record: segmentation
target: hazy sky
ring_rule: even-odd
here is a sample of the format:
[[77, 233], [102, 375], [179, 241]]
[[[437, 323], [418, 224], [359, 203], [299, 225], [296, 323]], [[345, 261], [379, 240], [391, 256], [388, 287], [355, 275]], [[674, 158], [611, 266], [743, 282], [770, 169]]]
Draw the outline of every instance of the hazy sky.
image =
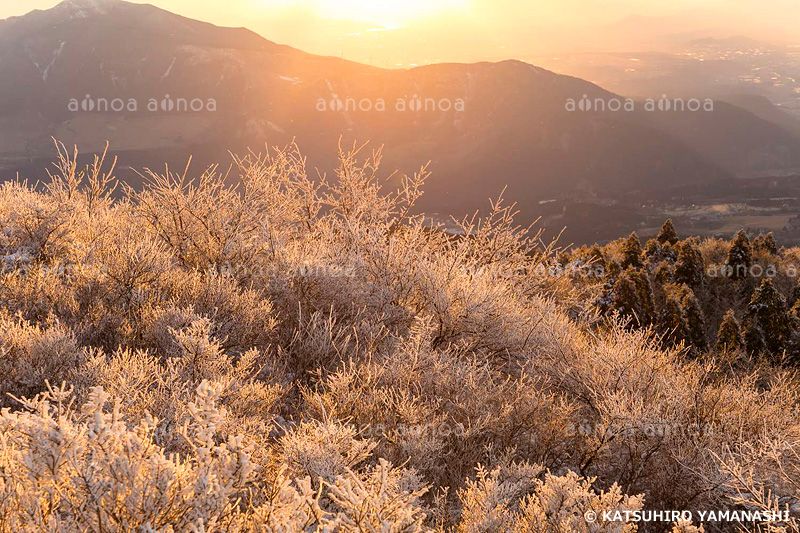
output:
[[[149, 3], [188, 16], [225, 24], [246, 25], [254, 19], [276, 14], [284, 16], [294, 13], [310, 13], [326, 19], [358, 20], [386, 25], [413, 24], [425, 18], [447, 16], [476, 16], [493, 23], [515, 23], [536, 21], [549, 22], [565, 21], [574, 22], [582, 18], [610, 21], [632, 14], [667, 14], [698, 7], [724, 8], [734, 5], [754, 4], [756, 0], [674, 0], [667, 2], [660, 0], [616, 0], [612, 1], [590, 0], [227, 0], [223, 2], [216, 0], [131, 0], [137, 3]], [[46, 9], [57, 4], [58, 0], [1, 0], [0, 5], [0, 18], [23, 14], [34, 9]], [[798, 0], [767, 0], [757, 2], [762, 9], [767, 5], [798, 5]]]
[[[723, 27], [729, 32], [755, 36], [792, 36], [797, 33], [794, 27], [800, 18], [800, 0], [564, 0], [194, 0], [132, 0], [138, 3], [150, 3], [182, 15], [226, 26], [245, 26], [271, 40], [320, 54], [335, 55], [383, 66], [406, 66], [415, 63], [513, 58], [525, 59], [537, 53], [550, 53], [569, 46], [607, 46], [608, 50], [629, 44], [616, 38], [646, 39], [649, 27], [639, 36], [635, 35], [636, 24], [629, 24], [624, 30], [608, 29], [609, 25], [631, 16], [666, 16], [663, 32], [679, 33]], [[57, 0], [0, 0], [0, 18], [23, 14], [33, 9], [46, 9], [58, 4]]]

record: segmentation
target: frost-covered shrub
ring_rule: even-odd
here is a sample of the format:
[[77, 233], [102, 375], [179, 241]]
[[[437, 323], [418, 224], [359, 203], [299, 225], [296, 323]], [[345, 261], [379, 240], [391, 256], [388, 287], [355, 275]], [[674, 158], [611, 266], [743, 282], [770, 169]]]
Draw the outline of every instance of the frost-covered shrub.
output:
[[21, 319], [0, 314], [0, 393], [2, 397], [0, 404], [4, 405], [8, 404], [8, 394], [24, 396], [34, 395], [45, 389], [46, 381], [61, 382], [82, 365], [84, 352], [78, 348], [76, 340], [69, 330], [57, 322], [44, 325], [33, 325]]
[[[634, 277], [652, 282], [653, 318], [676, 274], [673, 235], [642, 250], [630, 239], [569, 254], [514, 221], [514, 207], [497, 200], [487, 214], [457, 221], [455, 235], [415, 212], [428, 171], [388, 179], [380, 169], [381, 153], [343, 148], [331, 180], [309, 178], [297, 147], [234, 159], [235, 178], [210, 169], [196, 181], [186, 174], [151, 174], [141, 190], [112, 195], [116, 183], [102, 156], [83, 170], [61, 144], [58, 163], [47, 185], [6, 184], [0, 188], [0, 400], [8, 408], [0, 418], [0, 530], [283, 531], [626, 531], [633, 525], [596, 523], [588, 530], [581, 511], [611, 509], [797, 508], [800, 497], [796, 490], [799, 381], [793, 373], [734, 350], [688, 358], [680, 346], [668, 349], [652, 331], [634, 328], [610, 315], [623, 261], [640, 267]], [[706, 274], [693, 290], [708, 328], [717, 331], [723, 312], [750, 298], [755, 279], [730, 280]], [[787, 267], [800, 253], [767, 245], [752, 254], [753, 265], [776, 266], [775, 288], [794, 303], [796, 282]], [[730, 244], [710, 239], [697, 245], [706, 267], [726, 264]], [[699, 524], [674, 524], [675, 532], [697, 533]], [[74, 386], [71, 398], [58, 384]]]
[[765, 433], [779, 442], [790, 442], [798, 420], [798, 390], [790, 375], [780, 373], [731, 377], [716, 369], [713, 362], [685, 363], [681, 351], [665, 351], [644, 332], [631, 334], [618, 325], [601, 338], [574, 337], [573, 349], [563, 350], [550, 359], [531, 362], [531, 373], [548, 374], [553, 385], [571, 397], [581, 398], [580, 419], [576, 420], [571, 432], [585, 436], [579, 447], [580, 473], [600, 479], [605, 487], [616, 481], [627, 493], [646, 493], [648, 503], [658, 509], [704, 508], [728, 497], [716, 488], [719, 480], [710, 473], [717, 471], [715, 456], [732, 443], [757, 442]]
[[189, 417], [181, 432], [192, 451], [187, 457], [169, 456], [153, 442], [155, 420], [148, 417], [128, 426], [115, 402], [107, 408], [110, 398], [101, 388], [93, 389], [84, 405], [76, 409], [68, 400], [68, 390], [54, 389], [23, 403], [25, 410], [14, 412], [4, 411], [0, 417], [0, 435], [4, 444], [0, 458], [0, 521], [7, 530], [59, 530], [68, 531], [138, 529], [178, 531], [219, 523], [236, 514], [235, 497], [245, 490], [252, 476], [253, 467], [241, 445], [241, 439], [230, 436], [222, 443], [214, 442], [216, 427], [222, 415], [216, 407], [216, 390], [204, 383], [198, 390], [196, 400], [189, 405]]
[[348, 469], [324, 482], [329, 496], [321, 501], [319, 491], [311, 488], [311, 478], [288, 479], [281, 468], [270, 483], [259, 480], [257, 464], [252, 461], [242, 436], [221, 437], [218, 433], [226, 412], [218, 406], [220, 390], [206, 381], [200, 384], [176, 432], [185, 440], [187, 452], [181, 455], [169, 454], [155, 442], [157, 420], [149, 416], [139, 420], [123, 416], [118, 399], [111, 398], [102, 388], [92, 388], [83, 406], [75, 407], [67, 389], [51, 389], [33, 399], [23, 401], [22, 411], [3, 411], [0, 420], [0, 526], [4, 531], [52, 530], [66, 531], [109, 530], [188, 531], [251, 531], [342, 530], [421, 531], [425, 513], [418, 501], [424, 492], [410, 474], [394, 468], [384, 460], [358, 475]]
[[65, 322], [72, 323], [77, 320], [77, 316], [80, 312], [80, 296], [71, 284], [64, 279], [58, 266], [54, 268], [39, 264], [24, 266], [17, 264], [0, 273], [0, 306], [10, 314], [19, 316], [31, 322], [42, 322], [55, 317]]
[[[796, 424], [793, 434], [788, 440], [780, 439], [766, 435], [760, 440], [742, 443], [734, 447], [727, 447], [719, 454], [715, 456], [719, 465], [719, 477], [731, 501], [745, 509], [757, 511], [774, 516], [784, 516], [787, 510], [790, 514], [788, 520], [767, 521], [755, 525], [755, 530], [772, 533], [781, 531], [794, 532], [800, 531], [800, 519], [796, 516], [800, 508], [800, 485], [797, 481], [800, 477], [800, 442]], [[745, 528], [746, 524], [740, 524], [741, 528]]]
[[274, 331], [276, 322], [271, 301], [261, 292], [255, 289], [238, 286], [232, 277], [224, 275], [212, 274], [203, 276], [198, 273], [179, 278], [177, 282], [168, 286], [168, 290], [174, 295], [166, 309], [191, 309], [194, 314], [206, 317], [213, 322], [213, 333], [219, 340], [224, 350], [239, 354], [253, 348], [264, 350], [274, 341]]
[[616, 484], [605, 492], [596, 493], [592, 488], [592, 481], [582, 479], [573, 472], [558, 477], [547, 472], [541, 480], [542, 467], [523, 463], [499, 466], [490, 472], [479, 467], [476, 480], [468, 482], [467, 487], [459, 495], [463, 506], [462, 517], [457, 529], [461, 533], [472, 533], [502, 531], [525, 533], [548, 533], [553, 531], [626, 533], [636, 531], [636, 525], [620, 521], [605, 523], [599, 517], [597, 524], [586, 520], [586, 512], [593, 511], [599, 514], [603, 511], [637, 511], [643, 508], [643, 497], [625, 496]]
[[330, 482], [340, 475], [362, 463], [370, 457], [375, 445], [369, 440], [356, 439], [356, 433], [352, 428], [334, 423], [309, 423], [303, 422], [280, 439], [282, 459], [296, 476], [309, 476], [313, 479]]
[[377, 439], [380, 452], [396, 463], [407, 462], [434, 481], [456, 488], [472, 473], [479, 462], [486, 462], [489, 449], [514, 450], [518, 456], [535, 459], [555, 468], [567, 460], [573, 439], [567, 434], [573, 408], [559, 398], [542, 391], [531, 376], [522, 376], [509, 380], [495, 373], [490, 365], [461, 354], [430, 349], [436, 328], [418, 323], [411, 337], [397, 342], [391, 353], [384, 358], [352, 363], [330, 375], [317, 391], [307, 393], [305, 399], [308, 413], [318, 418], [333, 417], [349, 423], [366, 435]]
[[22, 263], [29, 263], [35, 259], [51, 258], [66, 250], [70, 215], [62, 211], [58, 202], [51, 196], [36, 191], [26, 183], [6, 182], [0, 187], [0, 241], [6, 265]]
[[218, 388], [219, 396], [228, 414], [221, 426], [227, 430], [246, 427], [253, 442], [263, 441], [272, 430], [272, 415], [284, 392], [284, 388], [276, 375], [272, 381], [254, 379], [260, 370], [256, 363], [262, 358], [258, 350], [251, 350], [235, 358], [223, 351], [220, 345], [210, 333], [212, 326], [208, 319], [198, 319], [181, 329], [171, 330], [171, 345], [175, 350], [159, 356], [138, 350], [120, 349], [109, 357], [101, 351], [93, 351], [77, 379], [80, 393], [94, 386], [101, 386], [111, 394], [119, 398], [121, 411], [134, 417], [155, 416], [160, 420], [156, 434], [157, 441], [168, 449], [179, 445], [181, 440], [175, 432], [180, 420], [185, 416], [196, 387], [205, 380]]

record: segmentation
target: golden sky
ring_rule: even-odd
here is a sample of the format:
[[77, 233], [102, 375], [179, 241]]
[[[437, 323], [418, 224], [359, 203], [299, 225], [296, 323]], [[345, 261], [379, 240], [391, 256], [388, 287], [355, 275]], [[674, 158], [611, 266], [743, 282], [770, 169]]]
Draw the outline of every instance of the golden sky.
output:
[[[493, 24], [504, 19], [530, 22], [534, 19], [550, 22], [558, 20], [573, 20], [581, 16], [610, 20], [628, 13], [647, 14], [664, 13], [699, 5], [719, 4], [720, 2], [705, 0], [673, 0], [666, 5], [650, 0], [617, 0], [610, 2], [594, 0], [225, 0], [130, 0], [137, 3], [150, 3], [174, 12], [223, 24], [243, 24], [249, 21], [277, 14], [281, 16], [308, 14], [324, 19], [359, 21], [383, 25], [398, 25], [413, 24], [425, 20], [467, 16], [479, 17]], [[1, 0], [0, 5], [0, 18], [22, 14], [34, 9], [46, 9], [57, 4], [59, 0]]]
[[[570, 48], [607, 46], [609, 50], [615, 49], [613, 24], [630, 16], [673, 17], [672, 26], [663, 31], [688, 31], [724, 25], [744, 34], [774, 35], [785, 31], [796, 34], [792, 27], [800, 17], [800, 0], [627, 0], [253, 0], [131, 0], [138, 3], [150, 3], [175, 13], [225, 26], [246, 26], [268, 39], [313, 53], [338, 56], [379, 66], [400, 67], [443, 61], [475, 61], [513, 58], [527, 60], [538, 54], [553, 53]], [[58, 0], [0, 0], [0, 18], [53, 7]]]

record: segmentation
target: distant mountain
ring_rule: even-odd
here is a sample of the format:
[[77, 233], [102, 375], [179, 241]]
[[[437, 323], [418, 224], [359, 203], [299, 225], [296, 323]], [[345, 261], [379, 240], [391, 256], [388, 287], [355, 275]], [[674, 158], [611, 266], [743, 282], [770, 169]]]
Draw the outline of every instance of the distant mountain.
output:
[[800, 167], [799, 137], [796, 130], [791, 127], [794, 120], [792, 116], [780, 117], [777, 107], [772, 114], [762, 107], [753, 105], [750, 109], [741, 108], [721, 100], [716, 100], [711, 118], [697, 113], [654, 113], [652, 117], [660, 129], [706, 156], [710, 160], [733, 175], [745, 178], [781, 170], [796, 172]]
[[226, 151], [285, 144], [295, 139], [314, 165], [329, 169], [339, 138], [386, 144], [386, 166], [411, 172], [430, 159], [433, 173], [423, 204], [430, 211], [459, 214], [483, 206], [506, 185], [528, 220], [537, 213], [539, 202], [556, 198], [667, 198], [677, 186], [683, 191], [755, 169], [800, 167], [800, 142], [782, 128], [743, 109], [722, 103], [713, 111], [681, 115], [637, 112], [567, 111], [567, 100], [622, 98], [580, 79], [563, 76], [517, 61], [469, 64], [442, 64], [406, 70], [385, 70], [329, 57], [315, 56], [269, 41], [246, 29], [221, 28], [179, 16], [151, 6], [112, 0], [68, 0], [53, 8], [0, 22], [0, 165], [8, 175], [20, 167], [26, 171], [52, 155], [50, 136], [92, 152], [110, 140], [123, 165], [153, 166], [165, 159], [179, 165], [192, 152], [202, 163], [227, 159]]
[[[690, 44], [715, 44], [727, 46], [745, 46], [759, 41], [776, 42], [791, 42], [795, 41], [794, 19], [775, 17], [768, 22], [762, 17], [763, 9], [756, 4], [741, 2], [739, 6], [732, 6], [728, 9], [718, 9], [710, 7], [698, 7], [682, 10], [666, 15], [631, 15], [609, 25], [590, 27], [577, 38], [579, 42], [591, 40], [596, 51], [656, 51], [671, 52]], [[743, 30], [748, 35], [740, 35]]]
[[778, 126], [796, 136], [800, 136], [800, 118], [782, 109], [774, 104], [767, 98], [761, 95], [747, 94], [734, 94], [716, 98], [747, 111], [762, 119], [772, 123]]

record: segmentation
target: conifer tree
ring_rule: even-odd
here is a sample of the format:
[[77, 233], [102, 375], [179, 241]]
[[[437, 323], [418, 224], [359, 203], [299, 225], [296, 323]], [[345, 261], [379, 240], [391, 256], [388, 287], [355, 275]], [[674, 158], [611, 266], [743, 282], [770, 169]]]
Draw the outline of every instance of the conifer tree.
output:
[[759, 288], [754, 291], [747, 310], [747, 317], [762, 331], [764, 347], [774, 355], [782, 353], [791, 332], [791, 322], [784, 298], [769, 279], [764, 279]]
[[678, 236], [671, 219], [667, 219], [662, 226], [658, 235], [656, 239], [660, 244], [668, 243], [672, 245], [676, 244], [679, 240]]
[[645, 256], [649, 259], [658, 259], [662, 254], [662, 248], [660, 244], [656, 239], [650, 239], [646, 242], [644, 252]]
[[764, 336], [754, 317], [747, 317], [744, 322], [742, 329], [743, 344], [747, 353], [754, 356], [759, 354], [764, 351], [765, 347]]
[[744, 231], [740, 230], [732, 241], [728, 252], [726, 264], [728, 271], [730, 277], [737, 280], [749, 277], [750, 268], [752, 264], [752, 253], [749, 239]]
[[623, 315], [632, 319], [632, 324], [636, 326], [645, 326], [652, 322], [654, 307], [651, 287], [646, 274], [633, 268], [629, 268], [621, 273], [613, 287], [613, 301], [612, 306]]
[[622, 259], [621, 266], [624, 270], [629, 267], [640, 268], [643, 266], [642, 259], [642, 248], [640, 240], [637, 234], [634, 231], [624, 242], [622, 246]]
[[778, 248], [772, 232], [770, 232], [766, 235], [760, 234], [753, 240], [752, 246], [753, 250], [765, 251], [771, 254], [778, 254]]
[[800, 299], [800, 283], [796, 283], [793, 288], [787, 301], [787, 307], [793, 308]]
[[704, 316], [699, 303], [693, 292], [687, 286], [682, 303], [682, 309], [684, 318], [688, 331], [688, 337], [695, 351], [700, 352], [705, 352], [708, 348], [706, 337], [706, 329]]
[[760, 233], [752, 240], [751, 247], [754, 252], [762, 250], [765, 248], [765, 237], [763, 233]]
[[675, 282], [685, 284], [694, 289], [698, 288], [703, 284], [704, 278], [704, 261], [696, 239], [687, 239], [678, 245], [678, 257], [675, 266]]
[[668, 288], [663, 307], [659, 315], [659, 321], [660, 331], [668, 345], [675, 346], [683, 342], [687, 344], [691, 343], [689, 328], [685, 319], [681, 303], [674, 293], [674, 288]]
[[611, 292], [612, 298], [611, 307], [622, 315], [631, 319], [634, 325], [640, 325], [639, 308], [640, 308], [635, 283], [629, 275], [627, 271], [621, 273], [614, 284]]
[[601, 248], [595, 243], [589, 250], [587, 260], [594, 264], [600, 265], [604, 267], [606, 266], [606, 262], [605, 257]]
[[663, 307], [659, 315], [661, 332], [670, 345], [676, 345], [682, 342], [686, 344], [694, 354], [707, 351], [708, 347], [706, 336], [705, 319], [699, 303], [692, 290], [686, 285], [669, 284], [664, 287], [664, 300]]
[[778, 247], [772, 232], [769, 232], [766, 236], [764, 246], [765, 250], [772, 254], [778, 254]]
[[671, 264], [665, 263], [661, 263], [657, 268], [654, 276], [654, 280], [660, 285], [664, 285], [673, 281], [674, 279], [674, 269]]
[[602, 249], [596, 243], [581, 256], [587, 266], [591, 276], [599, 278], [605, 277], [608, 273], [606, 260]]
[[785, 351], [786, 355], [786, 362], [793, 366], [800, 366], [800, 301], [797, 301], [792, 307], [789, 312], [791, 328]]
[[796, 326], [793, 330], [787, 343], [786, 352], [785, 350], [786, 355], [785, 362], [790, 365], [795, 366], [800, 366], [800, 326], [796, 321], [795, 324]]
[[622, 269], [619, 263], [615, 261], [610, 261], [607, 265], [607, 272], [608, 276], [611, 280], [615, 280], [619, 277], [622, 272]]
[[649, 324], [653, 319], [655, 315], [655, 309], [652, 286], [646, 271], [631, 269], [630, 274], [635, 284], [637, 295], [640, 305], [640, 310], [642, 318], [645, 324]]
[[[800, 300], [797, 300], [790, 308], [789, 312], [791, 319], [796, 321], [800, 324]], [[799, 327], [795, 329], [800, 329]]]
[[729, 309], [725, 315], [717, 333], [716, 348], [720, 351], [732, 351], [740, 349], [743, 345], [740, 323], [738, 322], [732, 309]]

